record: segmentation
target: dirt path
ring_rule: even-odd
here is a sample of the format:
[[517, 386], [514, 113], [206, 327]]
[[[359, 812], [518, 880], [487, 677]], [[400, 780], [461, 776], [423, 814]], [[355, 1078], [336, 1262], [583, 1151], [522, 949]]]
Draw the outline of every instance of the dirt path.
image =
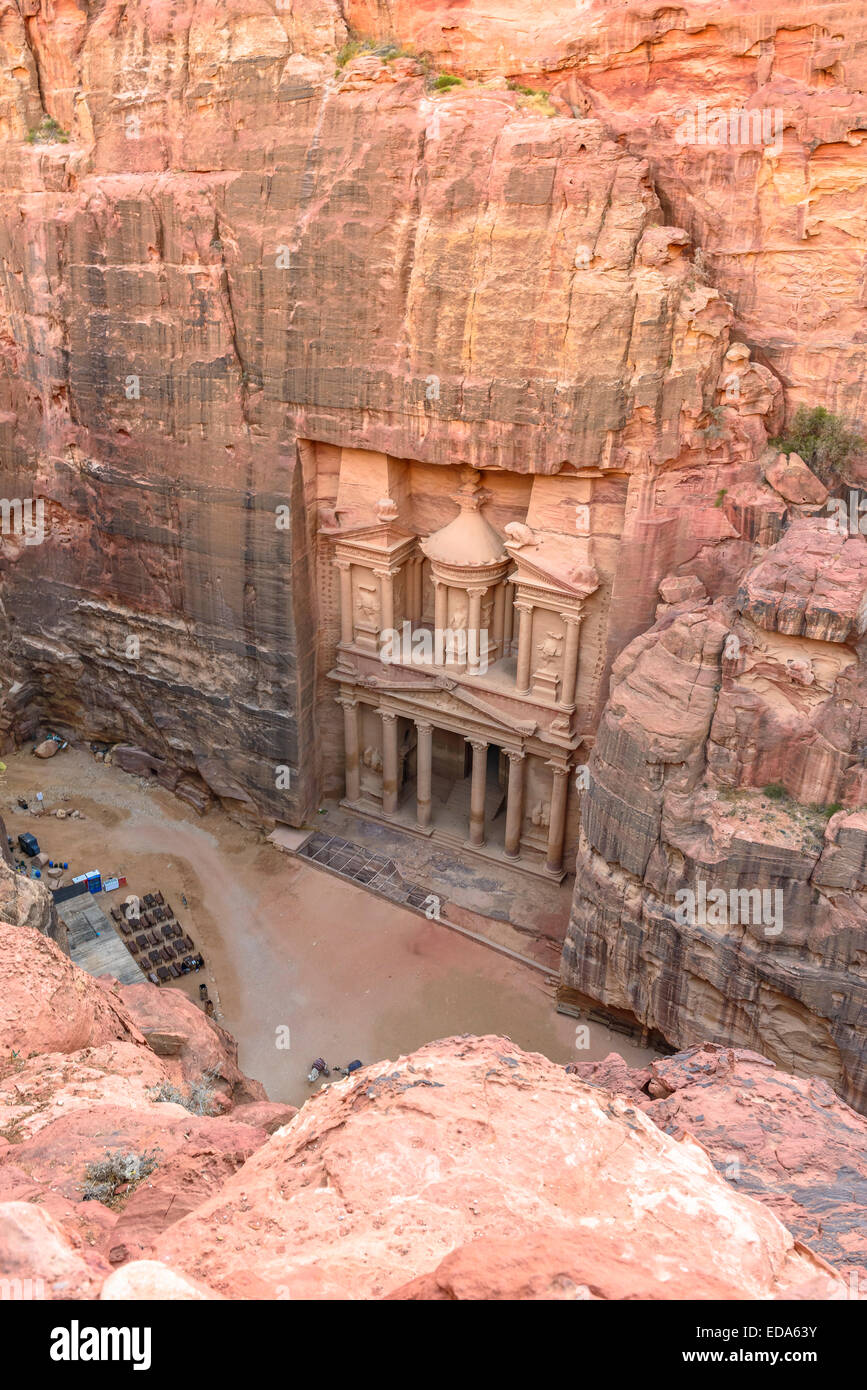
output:
[[[207, 982], [224, 1025], [238, 1038], [242, 1069], [263, 1081], [271, 1098], [299, 1104], [308, 1092], [305, 1076], [311, 1058], [320, 1054], [333, 1063], [394, 1058], [434, 1038], [463, 1033], [505, 1033], [517, 1044], [561, 1061], [598, 1059], [615, 1049], [635, 1064], [652, 1055], [598, 1025], [590, 1025], [590, 1048], [575, 1052], [575, 1022], [555, 1013], [552, 984], [536, 972], [268, 845], [262, 832], [240, 828], [219, 811], [201, 818], [165, 791], [98, 762], [89, 754], [71, 749], [44, 763], [25, 751], [6, 757], [7, 772], [0, 775], [0, 804], [10, 835], [31, 829], [51, 858], [70, 862], [70, 875], [92, 868], [125, 875], [133, 894], [161, 888], [205, 957]], [[16, 807], [19, 794], [33, 801], [37, 790], [44, 792], [46, 810], [77, 808], [87, 819], [35, 818]], [[201, 974], [172, 985], [197, 998]], [[106, 909], [123, 895], [115, 894], [102, 900]]]

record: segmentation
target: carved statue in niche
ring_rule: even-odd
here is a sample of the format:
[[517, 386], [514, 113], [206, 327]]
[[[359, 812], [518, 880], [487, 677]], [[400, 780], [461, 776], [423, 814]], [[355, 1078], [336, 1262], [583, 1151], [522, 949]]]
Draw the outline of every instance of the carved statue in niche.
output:
[[532, 824], [538, 828], [543, 829], [548, 829], [550, 822], [550, 803], [545, 801], [540, 800], [533, 808], [530, 817]]
[[493, 611], [494, 603], [492, 598], [486, 600], [481, 607], [481, 630], [490, 633], [491, 629]]
[[449, 624], [450, 628], [456, 631], [466, 629], [467, 619], [467, 610], [463, 608], [459, 608], [453, 614]]
[[562, 634], [552, 631], [546, 631], [544, 640], [539, 643], [538, 650], [542, 658], [546, 661], [551, 661], [560, 657], [562, 650]]
[[376, 587], [360, 584], [357, 591], [356, 608], [356, 614], [359, 619], [369, 624], [374, 624], [378, 621], [380, 609], [378, 589]]
[[363, 751], [361, 759], [363, 765], [372, 771], [378, 773], [382, 771], [382, 757], [380, 751], [368, 745]]

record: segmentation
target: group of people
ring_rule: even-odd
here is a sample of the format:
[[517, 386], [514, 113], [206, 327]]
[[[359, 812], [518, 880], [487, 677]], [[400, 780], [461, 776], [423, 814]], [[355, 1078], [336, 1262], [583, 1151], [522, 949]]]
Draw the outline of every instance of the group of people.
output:
[[207, 985], [203, 983], [199, 987], [199, 995], [205, 1012], [208, 1017], [214, 1016], [214, 1006], [213, 1002], [210, 998], [208, 992]]
[[[308, 1077], [308, 1082], [314, 1084], [321, 1076], [330, 1077], [331, 1071], [324, 1059], [320, 1057], [313, 1061]], [[357, 1059], [348, 1063], [346, 1067], [335, 1066], [333, 1070], [339, 1075], [348, 1076], [363, 1066], [362, 1062]]]

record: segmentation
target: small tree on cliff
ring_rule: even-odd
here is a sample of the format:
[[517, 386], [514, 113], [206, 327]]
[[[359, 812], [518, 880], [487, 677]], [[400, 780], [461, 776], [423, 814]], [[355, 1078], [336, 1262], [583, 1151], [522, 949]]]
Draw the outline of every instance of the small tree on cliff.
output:
[[810, 408], [800, 405], [787, 432], [769, 441], [773, 447], [785, 453], [797, 453], [826, 485], [831, 485], [842, 478], [846, 464], [865, 447], [865, 440], [840, 418], [823, 407]]

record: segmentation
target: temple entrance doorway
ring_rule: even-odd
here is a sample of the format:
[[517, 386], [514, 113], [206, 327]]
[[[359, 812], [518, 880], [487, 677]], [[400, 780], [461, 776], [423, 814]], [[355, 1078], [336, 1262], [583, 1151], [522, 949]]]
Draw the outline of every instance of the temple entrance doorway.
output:
[[[462, 840], [467, 838], [470, 813], [473, 755], [472, 747], [463, 736], [447, 730], [434, 729], [432, 741], [432, 825], [439, 831], [450, 832]], [[485, 818], [487, 839], [492, 845], [502, 846], [504, 835], [506, 795], [508, 780], [508, 761], [498, 746], [489, 743], [486, 758]]]

